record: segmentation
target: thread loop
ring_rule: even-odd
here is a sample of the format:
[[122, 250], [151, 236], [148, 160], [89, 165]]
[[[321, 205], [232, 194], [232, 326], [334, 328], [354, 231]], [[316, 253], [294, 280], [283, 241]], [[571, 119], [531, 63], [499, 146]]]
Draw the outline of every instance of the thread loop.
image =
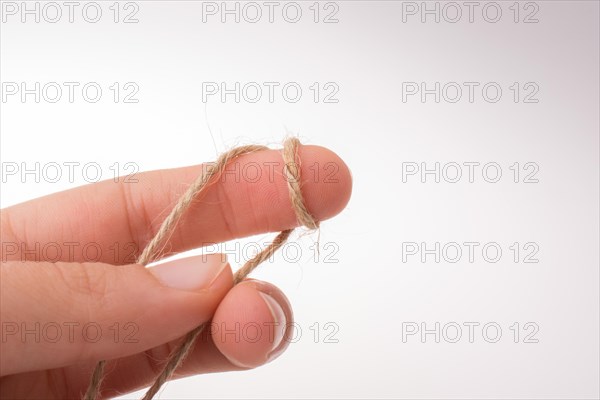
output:
[[[240, 156], [267, 149], [267, 147], [258, 145], [239, 146], [220, 155], [215, 163], [205, 168], [183, 195], [162, 223], [158, 231], [137, 259], [138, 264], [146, 265], [161, 258], [161, 252], [182, 216], [192, 203], [202, 192], [208, 188], [214, 179], [220, 177], [228, 163]], [[306, 208], [301, 189], [301, 164], [297, 154], [300, 142], [297, 138], [291, 137], [284, 140], [282, 153], [285, 174], [292, 206], [299, 224], [310, 229], [319, 229], [319, 223]], [[175, 350], [169, 357], [163, 369], [152, 385], [144, 395], [143, 400], [151, 400], [164, 384], [181, 364], [192, 349], [196, 340], [210, 323], [206, 322], [185, 335], [181, 342]], [[234, 275], [234, 286], [244, 280], [256, 267], [269, 258], [287, 241], [294, 229], [288, 229], [280, 232], [270, 244], [243, 265]], [[96, 400], [100, 394], [100, 389], [106, 361], [102, 360], [96, 365], [86, 392], [83, 398], [87, 400]]]

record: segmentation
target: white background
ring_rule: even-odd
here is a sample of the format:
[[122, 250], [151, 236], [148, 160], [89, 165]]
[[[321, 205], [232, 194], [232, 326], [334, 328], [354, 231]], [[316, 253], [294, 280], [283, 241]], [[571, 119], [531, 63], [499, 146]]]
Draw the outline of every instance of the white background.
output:
[[[64, 96], [56, 103], [16, 95], [1, 99], [0, 154], [3, 169], [1, 207], [87, 183], [95, 177], [77, 168], [73, 182], [65, 175], [57, 183], [30, 175], [6, 175], [8, 166], [74, 162], [99, 164], [105, 180], [112, 178], [114, 164], [134, 163], [140, 171], [189, 165], [214, 159], [218, 153], [238, 143], [279, 144], [286, 134], [297, 134], [304, 142], [329, 147], [340, 155], [352, 170], [355, 191], [345, 212], [322, 224], [320, 243], [334, 243], [336, 262], [312, 261], [314, 236], [298, 238], [303, 251], [299, 263], [288, 262], [281, 256], [254, 276], [278, 284], [290, 298], [302, 336], [277, 361], [256, 370], [194, 377], [167, 384], [161, 398], [294, 398], [317, 397], [458, 398], [599, 398], [599, 190], [599, 40], [598, 3], [594, 1], [541, 1], [516, 4], [520, 14], [516, 23], [514, 1], [496, 3], [503, 13], [493, 24], [495, 5], [479, 1], [470, 23], [467, 7], [458, 2], [463, 17], [452, 23], [456, 11], [439, 2], [440, 22], [433, 15], [409, 14], [412, 4], [390, 1], [338, 1], [326, 7], [319, 3], [319, 22], [314, 22], [313, 2], [298, 2], [303, 14], [296, 24], [284, 20], [281, 2], [270, 24], [265, 5], [261, 21], [236, 23], [233, 16], [203, 15], [203, 2], [136, 1], [137, 9], [120, 6], [119, 22], [113, 22], [112, 2], [99, 2], [104, 13], [98, 23], [85, 22], [79, 9], [72, 24], [65, 15], [56, 24], [8, 15], [1, 28], [0, 81], [30, 84], [56, 82], [98, 83], [104, 91], [98, 103], [89, 103], [76, 90], [73, 104]], [[272, 103], [264, 96], [257, 103], [214, 96], [203, 103], [203, 82], [241, 82], [298, 82], [304, 93], [297, 103], [286, 101], [278, 90]], [[475, 261], [469, 262], [465, 246], [459, 262], [403, 254], [407, 241], [427, 245], [476, 242]], [[463, 176], [456, 184], [427, 175], [402, 176], [407, 163], [434, 165], [461, 164]], [[433, 95], [403, 97], [406, 82], [426, 83], [428, 88], [456, 81], [463, 89], [463, 98], [452, 104], [453, 91], [436, 103]], [[337, 84], [336, 103], [313, 102], [313, 82]], [[112, 83], [137, 85], [136, 103], [113, 102]], [[433, 334], [402, 337], [411, 322], [432, 329], [440, 323], [439, 344]], [[484, 259], [480, 249], [490, 241], [502, 248], [502, 257], [495, 264]], [[491, 81], [503, 88], [499, 102], [486, 101], [480, 88]], [[481, 166], [497, 162], [503, 174], [497, 183], [486, 182]], [[495, 322], [503, 331], [497, 344], [486, 341], [482, 325]], [[461, 339], [450, 343], [442, 328], [451, 322], [463, 327]], [[524, 163], [535, 163], [537, 183], [524, 183]], [[531, 103], [523, 102], [527, 83], [538, 89]], [[480, 163], [470, 184], [464, 162]], [[471, 344], [465, 322], [479, 323]], [[464, 82], [478, 82], [471, 103]], [[134, 10], [138, 23], [122, 23], [123, 16]], [[326, 343], [327, 321], [339, 328]], [[334, 10], [338, 23], [323, 23], [324, 16]], [[511, 166], [517, 161], [522, 171], [516, 184]], [[510, 246], [517, 241], [520, 249], [517, 263]], [[523, 343], [536, 326], [535, 343]], [[514, 81], [520, 88], [519, 100], [514, 102]], [[535, 248], [534, 264], [523, 260]], [[514, 323], [519, 323], [518, 344], [514, 336]], [[315, 343], [315, 323], [319, 323], [319, 336]]]

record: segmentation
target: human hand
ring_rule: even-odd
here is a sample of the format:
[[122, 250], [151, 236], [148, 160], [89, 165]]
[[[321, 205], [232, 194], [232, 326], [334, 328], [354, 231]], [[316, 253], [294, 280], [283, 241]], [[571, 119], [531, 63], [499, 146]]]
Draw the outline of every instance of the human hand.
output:
[[[109, 397], [139, 389], [151, 383], [180, 337], [197, 326], [212, 319], [212, 329], [206, 331], [175, 377], [206, 373], [254, 368], [274, 359], [286, 349], [291, 334], [292, 310], [284, 294], [272, 284], [251, 279], [234, 286], [231, 267], [220, 254], [179, 259], [148, 268], [133, 263], [136, 255], [154, 235], [161, 222], [187, 185], [195, 179], [201, 166], [139, 173], [137, 183], [106, 181], [55, 194], [1, 210], [0, 318], [2, 325], [2, 339], [0, 343], [0, 398], [80, 398], [85, 391], [96, 362], [108, 359], [101, 395]], [[207, 190], [204, 196], [193, 204], [177, 227], [169, 243], [171, 254], [250, 235], [293, 228], [298, 224], [289, 199], [287, 184], [281, 170], [283, 165], [280, 153], [273, 149], [242, 156], [234, 161], [242, 167], [251, 164], [261, 167], [260, 179], [251, 181], [224, 176]], [[307, 208], [317, 220], [325, 220], [339, 213], [348, 202], [352, 186], [350, 174], [344, 162], [329, 150], [315, 146], [301, 146], [299, 151], [303, 192]], [[235, 325], [243, 327], [249, 324], [273, 328], [271, 334], [261, 335], [256, 341], [234, 340], [225, 331], [235, 332]], [[334, 175], [325, 166], [331, 163], [339, 168]], [[321, 173], [317, 176], [314, 169], [317, 165]]]

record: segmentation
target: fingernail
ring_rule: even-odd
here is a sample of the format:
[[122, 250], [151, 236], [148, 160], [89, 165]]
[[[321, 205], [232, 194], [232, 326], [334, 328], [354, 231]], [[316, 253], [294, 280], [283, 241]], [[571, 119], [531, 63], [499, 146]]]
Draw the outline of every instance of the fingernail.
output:
[[286, 330], [286, 325], [287, 323], [285, 313], [281, 305], [270, 295], [266, 293], [261, 291], [259, 293], [262, 298], [265, 302], [270, 311], [273, 318], [274, 327], [273, 328], [273, 343], [269, 352], [269, 360], [270, 358], [270, 353], [277, 348], [278, 348], [282, 341]]
[[214, 283], [225, 269], [228, 264], [227, 258], [225, 254], [210, 254], [178, 259], [150, 268], [151, 273], [164, 285], [173, 288], [181, 290], [197, 291], [207, 289]]

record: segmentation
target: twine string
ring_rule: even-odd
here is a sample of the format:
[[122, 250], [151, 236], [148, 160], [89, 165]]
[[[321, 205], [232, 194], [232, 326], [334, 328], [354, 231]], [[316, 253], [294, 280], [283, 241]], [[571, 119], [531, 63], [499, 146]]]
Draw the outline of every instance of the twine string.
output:
[[[221, 175], [228, 163], [240, 156], [269, 148], [258, 145], [239, 146], [220, 155], [215, 163], [206, 167], [181, 197], [169, 214], [162, 223], [157, 233], [147, 245], [136, 261], [137, 264], [146, 265], [161, 258], [165, 244], [171, 236], [179, 220], [195, 199]], [[291, 202], [299, 224], [311, 229], [317, 229], [319, 224], [308, 211], [305, 205], [301, 190], [300, 170], [301, 166], [297, 154], [300, 143], [297, 138], [289, 138], [284, 141], [282, 155], [284, 162], [284, 169]], [[151, 400], [160, 389], [165, 382], [169, 380], [193, 348], [196, 340], [210, 323], [205, 322], [185, 335], [178, 346], [169, 357], [161, 372], [144, 395], [143, 400]], [[234, 275], [234, 285], [240, 283], [260, 264], [271, 257], [288, 239], [294, 229], [288, 229], [280, 232], [270, 244], [243, 265]], [[83, 398], [87, 400], [95, 400], [99, 398], [101, 385], [106, 361], [102, 360], [97, 363]]]

